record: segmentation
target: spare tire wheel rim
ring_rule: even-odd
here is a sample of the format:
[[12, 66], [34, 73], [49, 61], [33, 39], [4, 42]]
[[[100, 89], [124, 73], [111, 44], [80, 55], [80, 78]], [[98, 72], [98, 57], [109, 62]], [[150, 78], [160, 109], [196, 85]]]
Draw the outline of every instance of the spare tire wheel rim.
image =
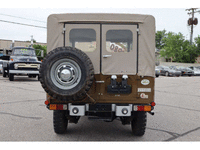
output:
[[56, 86], [61, 89], [66, 90], [72, 89], [72, 88], [76, 87], [79, 83], [81, 79], [81, 71], [80, 67], [74, 60], [68, 59], [62, 59], [57, 61], [52, 65], [52, 66], [50, 70], [50, 76], [51, 80], [55, 86]]

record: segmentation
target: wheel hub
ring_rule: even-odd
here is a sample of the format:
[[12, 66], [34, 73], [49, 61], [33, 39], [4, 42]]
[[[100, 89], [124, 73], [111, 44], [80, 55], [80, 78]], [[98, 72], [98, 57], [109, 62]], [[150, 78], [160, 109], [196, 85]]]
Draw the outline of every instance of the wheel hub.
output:
[[50, 77], [53, 83], [59, 88], [65, 90], [71, 89], [75, 87], [80, 82], [81, 78], [81, 70], [78, 64], [74, 61], [70, 59], [63, 59], [56, 61], [52, 66], [50, 70]]
[[68, 81], [72, 75], [71, 71], [67, 69], [63, 69], [60, 74], [61, 79], [65, 81]]

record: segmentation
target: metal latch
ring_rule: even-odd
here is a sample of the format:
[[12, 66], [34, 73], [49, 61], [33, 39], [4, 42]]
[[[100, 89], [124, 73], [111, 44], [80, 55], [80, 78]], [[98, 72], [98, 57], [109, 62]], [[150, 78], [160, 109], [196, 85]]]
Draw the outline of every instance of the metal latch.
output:
[[111, 57], [113, 55], [103, 55], [103, 58]]

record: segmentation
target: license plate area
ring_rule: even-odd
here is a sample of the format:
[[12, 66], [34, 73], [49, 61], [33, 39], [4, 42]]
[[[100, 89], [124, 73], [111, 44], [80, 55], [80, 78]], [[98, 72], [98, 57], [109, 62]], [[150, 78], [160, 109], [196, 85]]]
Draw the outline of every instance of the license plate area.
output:
[[95, 112], [93, 111], [98, 112], [111, 112], [112, 110], [112, 104], [96, 104], [94, 105], [90, 104], [89, 107], [89, 111]]

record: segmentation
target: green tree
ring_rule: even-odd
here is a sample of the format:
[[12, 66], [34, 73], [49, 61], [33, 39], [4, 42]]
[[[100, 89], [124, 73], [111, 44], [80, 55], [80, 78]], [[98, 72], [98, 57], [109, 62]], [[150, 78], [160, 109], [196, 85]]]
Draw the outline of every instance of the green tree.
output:
[[174, 32], [170, 32], [165, 35], [167, 36], [163, 38], [163, 42], [165, 43], [163, 47], [160, 52], [161, 57], [164, 57], [168, 59], [171, 58], [174, 60], [172, 61], [181, 62], [182, 57], [183, 47], [184, 38], [182, 34], [181, 33], [177, 34], [173, 33]]
[[[33, 48], [36, 49], [36, 54], [39, 60], [43, 59], [45, 57], [47, 53], [47, 47], [45, 44], [44, 46], [37, 44], [35, 44], [34, 43]], [[39, 50], [43, 50], [43, 57], [39, 57], [41, 56], [41, 51]]]
[[200, 36], [199, 36], [195, 38], [195, 43], [197, 47], [197, 51], [200, 51]]
[[200, 37], [196, 38], [195, 39], [195, 43], [193, 44], [189, 44], [191, 43], [187, 40], [185, 40], [185, 37], [180, 33], [177, 34], [172, 32], [168, 32], [164, 38], [162, 40], [164, 44], [160, 52], [161, 57], [163, 57], [167, 59], [172, 58], [173, 61], [176, 62], [190, 63], [194, 63], [196, 58], [199, 56], [200, 52]]
[[182, 62], [185, 63], [195, 63], [195, 59], [198, 57], [199, 53], [197, 51], [197, 46], [196, 48], [195, 44], [190, 45], [188, 40], [187, 43], [188, 43], [186, 47], [183, 51]]
[[166, 33], [167, 34], [165, 29], [161, 31], [157, 31], [156, 34], [155, 41], [156, 39], [156, 48], [159, 50], [163, 48], [165, 44], [166, 43], [162, 40], [166, 37]]

